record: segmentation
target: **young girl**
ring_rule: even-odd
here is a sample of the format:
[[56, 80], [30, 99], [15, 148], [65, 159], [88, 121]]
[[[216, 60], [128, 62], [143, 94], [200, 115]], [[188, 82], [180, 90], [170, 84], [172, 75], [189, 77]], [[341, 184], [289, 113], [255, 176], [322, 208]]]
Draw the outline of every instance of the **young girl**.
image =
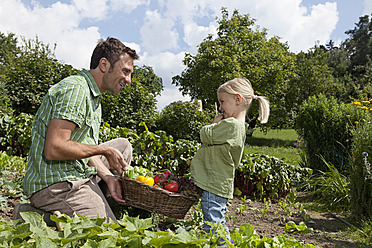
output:
[[[255, 95], [252, 87], [248, 79], [236, 78], [223, 84], [218, 88], [217, 93], [221, 114], [216, 117], [212, 124], [204, 126], [200, 131], [202, 146], [197, 152], [191, 163], [191, 174], [196, 185], [203, 189], [203, 193], [201, 199], [201, 205], [204, 222], [220, 223], [229, 231], [225, 223], [226, 202], [233, 197], [235, 170], [241, 160], [244, 148], [246, 134], [245, 131], [245, 118], [248, 110], [253, 100], [258, 100], [259, 104], [259, 115], [258, 120], [262, 123], [266, 123], [269, 116], [269, 101], [264, 97]], [[204, 225], [205, 231], [209, 233], [212, 227], [205, 223]]]

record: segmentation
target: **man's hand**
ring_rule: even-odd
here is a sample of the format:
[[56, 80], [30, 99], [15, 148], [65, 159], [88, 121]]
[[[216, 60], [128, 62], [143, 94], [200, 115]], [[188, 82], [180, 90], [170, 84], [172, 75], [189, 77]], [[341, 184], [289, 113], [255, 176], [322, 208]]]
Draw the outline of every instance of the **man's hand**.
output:
[[109, 189], [111, 195], [116, 202], [123, 205], [126, 205], [126, 203], [122, 195], [122, 187], [121, 183], [119, 179], [112, 175], [108, 175], [103, 178], [103, 179], [106, 183]]
[[106, 147], [110, 150], [109, 151], [105, 156], [110, 166], [110, 168], [115, 170], [120, 175], [122, 174], [123, 170], [125, 171], [127, 167], [127, 163], [125, 161], [123, 156], [121, 152], [115, 148], [110, 147]]

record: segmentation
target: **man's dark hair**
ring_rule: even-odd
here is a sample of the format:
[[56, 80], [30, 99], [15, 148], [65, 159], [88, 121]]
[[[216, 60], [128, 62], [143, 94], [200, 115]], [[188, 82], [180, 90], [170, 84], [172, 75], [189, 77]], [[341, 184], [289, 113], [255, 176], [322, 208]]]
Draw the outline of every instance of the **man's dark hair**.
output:
[[136, 52], [136, 51], [126, 46], [119, 40], [115, 38], [111, 38], [109, 36], [106, 40], [100, 39], [92, 54], [90, 65], [90, 69], [95, 69], [99, 64], [99, 62], [101, 58], [105, 58], [109, 61], [111, 65], [110, 69], [111, 71], [115, 63], [116, 62], [120, 59], [120, 55], [127, 54], [134, 60], [135, 60], [139, 59], [139, 57]]

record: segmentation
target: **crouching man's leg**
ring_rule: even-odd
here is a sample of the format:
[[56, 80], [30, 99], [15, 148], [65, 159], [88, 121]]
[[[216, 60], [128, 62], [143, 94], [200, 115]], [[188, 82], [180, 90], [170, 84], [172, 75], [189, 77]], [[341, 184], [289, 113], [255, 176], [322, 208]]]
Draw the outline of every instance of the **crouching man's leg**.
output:
[[99, 187], [97, 181], [97, 176], [91, 176], [90, 178], [81, 180], [60, 182], [49, 186], [33, 194], [30, 198], [32, 206], [41, 210], [52, 213], [57, 210], [67, 215], [72, 216], [74, 212], [78, 213], [84, 216], [106, 218], [106, 222], [108, 222], [110, 217], [113, 221], [117, 221], [107, 201]]

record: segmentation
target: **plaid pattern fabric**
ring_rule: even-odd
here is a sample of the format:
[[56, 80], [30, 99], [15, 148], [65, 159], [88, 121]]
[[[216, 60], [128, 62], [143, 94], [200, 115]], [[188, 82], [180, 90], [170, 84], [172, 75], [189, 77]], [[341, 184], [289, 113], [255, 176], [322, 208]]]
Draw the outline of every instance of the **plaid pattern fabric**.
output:
[[98, 145], [99, 131], [101, 119], [101, 94], [91, 74], [86, 70], [82, 70], [80, 74], [68, 77], [50, 88], [35, 116], [32, 127], [32, 143], [29, 154], [27, 168], [23, 183], [23, 187], [26, 195], [29, 195], [54, 183], [69, 180], [76, 180], [88, 178], [91, 174], [96, 174], [96, 167], [87, 167], [88, 158], [80, 160], [47, 160], [45, 157], [44, 148], [47, 129], [51, 119], [63, 119], [71, 121], [77, 125], [71, 135], [71, 140], [86, 144]]

